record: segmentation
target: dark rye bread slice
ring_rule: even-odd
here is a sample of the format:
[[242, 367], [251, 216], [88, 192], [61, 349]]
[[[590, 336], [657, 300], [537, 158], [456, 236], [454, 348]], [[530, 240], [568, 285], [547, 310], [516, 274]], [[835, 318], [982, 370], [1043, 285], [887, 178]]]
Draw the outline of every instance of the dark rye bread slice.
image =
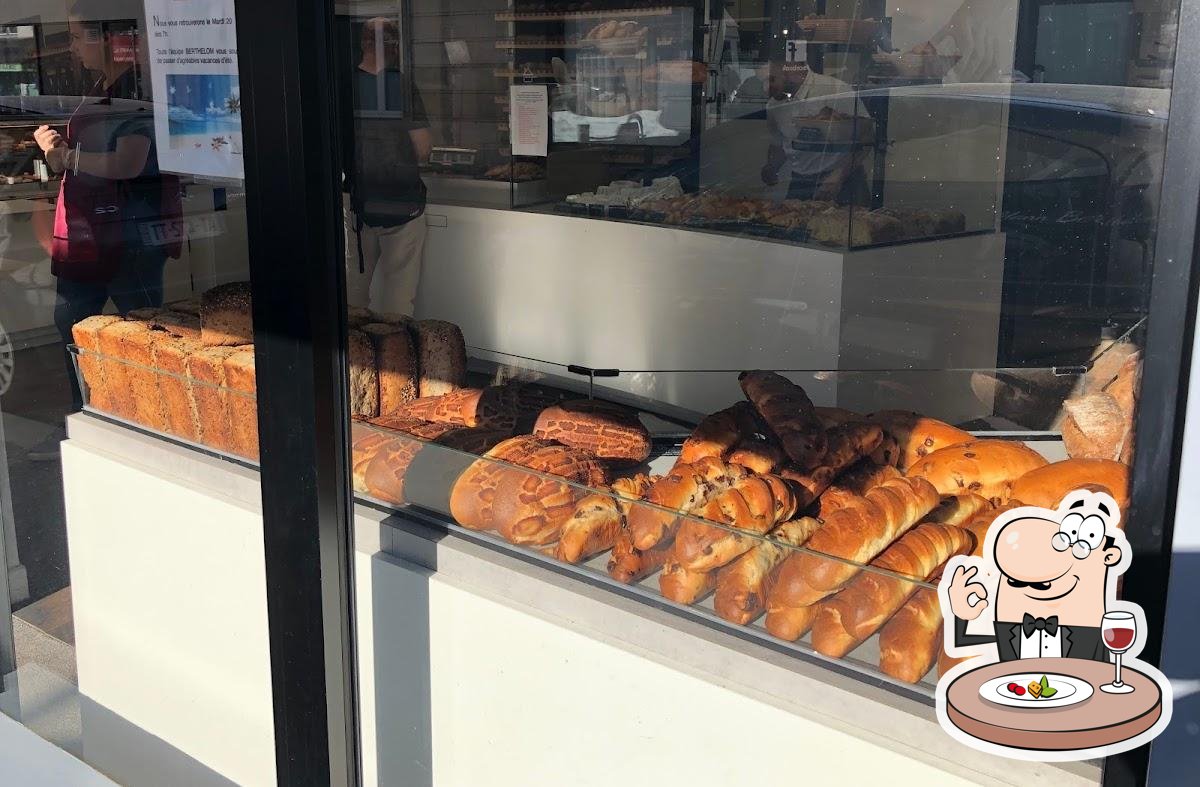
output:
[[397, 413], [402, 406], [417, 399], [419, 376], [415, 343], [407, 323], [368, 323], [360, 330], [370, 338], [374, 346], [375, 360], [379, 381], [379, 416]]
[[233, 453], [252, 459], [258, 459], [259, 452], [255, 366], [255, 358], [253, 350], [242, 349], [236, 351], [224, 359], [223, 364], [229, 393], [228, 398], [228, 406]]
[[187, 357], [193, 353], [200, 351], [203, 347], [198, 340], [164, 334], [152, 346], [153, 365], [159, 371], [158, 385], [165, 417], [165, 431], [181, 438], [195, 442], [200, 442], [198, 418], [187, 369]]
[[201, 443], [219, 451], [231, 452], [233, 448], [229, 409], [229, 394], [224, 361], [238, 351], [231, 347], [205, 347], [186, 357], [187, 374], [191, 382], [189, 388], [192, 398], [192, 406], [197, 414], [197, 427]]
[[458, 326], [452, 323], [438, 320], [421, 320], [416, 323], [416, 340], [420, 373], [418, 396], [423, 397], [444, 395], [464, 386], [466, 374], [466, 353], [464, 336]]
[[235, 346], [251, 344], [253, 339], [250, 284], [246, 282], [234, 282], [213, 287], [202, 295], [200, 311], [201, 329], [201, 342], [207, 346]]
[[100, 348], [100, 331], [109, 325], [122, 321], [120, 317], [113, 315], [98, 315], [85, 318], [72, 327], [73, 342], [82, 351], [75, 356], [79, 370], [87, 389], [87, 403], [93, 408], [102, 412], [115, 413], [113, 398], [107, 378], [107, 362]]

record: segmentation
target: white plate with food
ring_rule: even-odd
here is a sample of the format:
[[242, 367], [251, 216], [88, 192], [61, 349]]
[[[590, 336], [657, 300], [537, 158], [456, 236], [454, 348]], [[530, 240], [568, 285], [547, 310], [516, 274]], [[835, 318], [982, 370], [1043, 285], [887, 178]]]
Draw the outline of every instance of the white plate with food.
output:
[[1049, 708], [1070, 706], [1087, 700], [1094, 692], [1092, 685], [1085, 680], [1067, 675], [1050, 673], [1019, 673], [995, 678], [982, 684], [978, 692], [982, 698], [991, 702], [1011, 707], [1032, 708]]

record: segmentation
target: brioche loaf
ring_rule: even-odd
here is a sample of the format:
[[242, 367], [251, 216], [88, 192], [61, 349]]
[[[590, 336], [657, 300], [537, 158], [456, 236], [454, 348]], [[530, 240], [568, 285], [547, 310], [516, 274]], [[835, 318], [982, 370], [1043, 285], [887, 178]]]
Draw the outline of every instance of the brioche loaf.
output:
[[613, 483], [611, 491], [588, 495], [579, 501], [570, 519], [563, 525], [556, 551], [556, 558], [571, 563], [577, 563], [591, 555], [613, 548], [624, 525], [629, 508], [628, 500], [636, 500], [646, 493], [651, 482], [648, 476], [640, 474], [631, 478], [616, 479]]
[[937, 592], [929, 588], [921, 588], [912, 597], [880, 630], [879, 641], [879, 667], [883, 673], [903, 682], [914, 684], [918, 682], [932, 669], [943, 646], [943, 618]]
[[814, 413], [814, 407], [804, 389], [772, 371], [752, 371], [739, 374], [739, 381], [746, 396], [763, 420], [772, 436], [778, 440], [788, 457], [802, 470], [811, 470], [821, 465], [826, 449], [826, 437], [824, 429]]
[[200, 351], [203, 347], [198, 340], [164, 334], [152, 345], [153, 366], [159, 370], [158, 386], [164, 412], [166, 432], [197, 443], [201, 440], [199, 417], [191, 390], [191, 383], [187, 375], [187, 357], [193, 353]]
[[257, 413], [255, 365], [255, 356], [253, 351], [240, 350], [233, 353], [224, 359], [225, 374], [229, 390], [228, 403], [232, 443], [230, 450], [235, 454], [252, 459], [259, 459], [259, 439]]
[[1028, 505], [1054, 509], [1067, 493], [1084, 487], [1101, 487], [1113, 497], [1122, 511], [1127, 511], [1128, 499], [1129, 468], [1120, 462], [1102, 459], [1069, 459], [1036, 468], [1017, 479], [1012, 486], [1012, 496]]
[[647, 490], [645, 500], [651, 505], [638, 505], [631, 511], [628, 522], [632, 545], [640, 550], [648, 550], [665, 541], [674, 533], [678, 523], [679, 514], [684, 513], [702, 504], [711, 490], [711, 486], [693, 464], [680, 463]]
[[835, 483], [822, 492], [817, 501], [817, 512], [823, 519], [838, 509], [847, 507], [862, 499], [866, 492], [888, 480], [902, 477], [901, 473], [891, 464], [876, 464], [870, 459], [864, 459], [836, 478]]
[[231, 426], [229, 408], [229, 398], [224, 361], [237, 351], [231, 347], [205, 347], [187, 356], [185, 362], [193, 407], [196, 413], [201, 443], [219, 451], [229, 452], [233, 450], [234, 442]]
[[943, 496], [940, 503], [924, 518], [923, 522], [928, 522], [952, 525], [962, 525], [983, 511], [991, 510], [992, 506], [989, 501], [975, 494], [968, 493], [960, 495], [949, 495]]
[[779, 471], [784, 478], [796, 483], [803, 491], [798, 500], [798, 508], [805, 509], [819, 498], [839, 475], [876, 449], [882, 440], [883, 432], [877, 425], [858, 422], [850, 422], [827, 430], [827, 450], [822, 466], [808, 472], [797, 472], [789, 467]]
[[749, 402], [740, 402], [730, 407], [707, 416], [702, 420], [683, 444], [679, 458], [679, 463], [692, 463], [704, 457], [724, 458], [745, 437], [738, 426], [744, 415], [739, 416], [738, 410], [753, 409]]
[[[704, 506], [680, 522], [675, 541], [675, 559], [682, 567], [692, 571], [711, 571], [728, 563], [762, 542], [749, 534], [764, 534], [796, 513], [798, 499], [789, 484], [777, 476], [746, 476], [712, 495]], [[700, 520], [719, 523], [725, 527], [717, 527]]]
[[871, 561], [893, 541], [919, 522], [940, 501], [936, 490], [923, 478], [901, 478], [888, 481], [866, 492], [862, 507], [845, 508], [831, 513], [805, 546], [811, 553], [795, 553], [780, 567], [780, 575], [769, 602], [773, 608], [809, 606], [839, 590], [858, 573], [860, 565]]
[[793, 642], [797, 640], [809, 631], [820, 608], [820, 604], [804, 605], [791, 607], [774, 605], [770, 602], [770, 598], [776, 586], [773, 582], [768, 591], [767, 611], [764, 626], [771, 635], [783, 640]]
[[805, 517], [785, 522], [769, 533], [766, 539], [758, 542], [749, 551], [719, 571], [714, 599], [714, 610], [725, 620], [744, 625], [750, 623], [762, 613], [776, 567], [792, 552], [791, 547], [802, 546], [821, 524], [816, 518]]
[[368, 323], [362, 326], [362, 332], [370, 338], [374, 346], [375, 360], [379, 381], [379, 415], [388, 415], [398, 412], [403, 405], [416, 399], [419, 375], [417, 365], [417, 356], [412, 336], [406, 324]]
[[664, 564], [659, 577], [660, 591], [663, 597], [680, 604], [689, 605], [699, 600], [716, 587], [716, 576], [715, 572], [699, 572], [689, 570], [669, 558]]
[[200, 304], [201, 342], [207, 346], [239, 346], [253, 343], [253, 333], [251, 307], [251, 292], [249, 282], [234, 282], [213, 287], [202, 294]]
[[1029, 471], [1048, 464], [1039, 453], [1019, 442], [1000, 440], [978, 440], [939, 449], [911, 466], [907, 473], [908, 477], [924, 477], [942, 494], [950, 495], [970, 492], [981, 496], [998, 505], [1006, 501], [1010, 495], [1012, 483]]
[[[968, 531], [950, 525], [927, 523], [916, 527], [901, 537], [870, 563], [872, 570], [861, 571], [842, 592], [822, 605], [812, 626], [812, 644], [819, 653], [839, 659], [873, 634], [919, 589], [918, 583], [930, 578], [951, 556], [968, 553], [974, 546], [974, 538]], [[910, 578], [903, 579], [892, 574]]]
[[730, 463], [739, 465], [759, 474], [767, 474], [772, 473], [779, 469], [786, 460], [786, 456], [779, 445], [764, 437], [757, 435], [741, 439], [727, 457]]
[[[639, 581], [660, 568], [669, 557], [673, 549], [673, 543], [662, 544], [647, 550], [640, 550], [634, 546], [631, 533], [626, 525], [618, 534], [612, 549], [607, 567], [607, 571], [612, 578], [622, 583], [629, 584]], [[640, 504], [635, 502], [630, 507], [631, 512], [637, 509]]]
[[435, 320], [423, 320], [416, 323], [415, 328], [419, 372], [418, 395], [422, 397], [437, 396], [456, 390], [465, 384], [466, 368], [465, 340], [459, 327], [452, 323]]
[[880, 425], [888, 435], [894, 439], [899, 450], [895, 464], [901, 471], [905, 471], [924, 457], [942, 448], [974, 440], [969, 433], [938, 420], [926, 417], [914, 412], [898, 410], [884, 410], [866, 416], [867, 420]]
[[573, 400], [547, 408], [539, 415], [533, 430], [535, 436], [586, 451], [601, 459], [637, 464], [646, 460], [650, 456], [651, 445], [649, 433], [634, 411], [599, 400]]
[[96, 315], [84, 319], [72, 325], [72, 337], [75, 344], [82, 352], [76, 355], [79, 370], [87, 386], [88, 404], [96, 410], [117, 414], [116, 396], [126, 394], [123, 390], [116, 387], [122, 383], [115, 374], [110, 386], [107, 369], [108, 362], [102, 351], [100, 335], [101, 331], [108, 326], [122, 321], [120, 317], [113, 315]]

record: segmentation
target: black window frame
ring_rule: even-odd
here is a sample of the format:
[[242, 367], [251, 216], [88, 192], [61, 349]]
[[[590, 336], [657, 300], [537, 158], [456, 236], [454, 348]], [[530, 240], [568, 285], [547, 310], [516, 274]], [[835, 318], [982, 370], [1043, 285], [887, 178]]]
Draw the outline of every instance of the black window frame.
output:
[[[239, 0], [236, 5], [246, 160], [247, 213], [253, 294], [270, 639], [278, 782], [289, 785], [357, 785], [360, 779], [353, 621], [353, 496], [350, 483], [345, 284], [338, 134], [334, 5], [332, 0]], [[1198, 224], [1200, 209], [1200, 78], [1200, 47], [1186, 43], [1200, 39], [1200, 0], [1182, 0], [1173, 84], [1153, 273], [1130, 518], [1162, 524], [1131, 533], [1137, 560], [1126, 578], [1126, 593], [1145, 607], [1149, 631], [1143, 657], [1153, 662], [1188, 656], [1173, 650], [1189, 640], [1168, 635], [1189, 622], [1167, 612], [1167, 596], [1194, 598], [1200, 591], [1200, 578], [1170, 575], [1173, 525], [1196, 308]], [[1189, 757], [1178, 745], [1159, 742], [1105, 760], [1104, 787], [1148, 784], [1150, 758]]]

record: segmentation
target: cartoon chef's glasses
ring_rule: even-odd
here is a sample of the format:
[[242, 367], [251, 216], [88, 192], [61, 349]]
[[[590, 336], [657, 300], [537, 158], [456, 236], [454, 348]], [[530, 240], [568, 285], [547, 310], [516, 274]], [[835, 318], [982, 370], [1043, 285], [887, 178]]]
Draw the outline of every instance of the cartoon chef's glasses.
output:
[[1075, 558], [1082, 560], [1087, 558], [1093, 550], [1098, 549], [1104, 541], [1105, 529], [1105, 520], [1098, 515], [1092, 514], [1085, 516], [1081, 513], [1071, 512], [1062, 519], [1059, 530], [1052, 538], [1052, 545], [1055, 550], [1061, 552], [1070, 550]]

